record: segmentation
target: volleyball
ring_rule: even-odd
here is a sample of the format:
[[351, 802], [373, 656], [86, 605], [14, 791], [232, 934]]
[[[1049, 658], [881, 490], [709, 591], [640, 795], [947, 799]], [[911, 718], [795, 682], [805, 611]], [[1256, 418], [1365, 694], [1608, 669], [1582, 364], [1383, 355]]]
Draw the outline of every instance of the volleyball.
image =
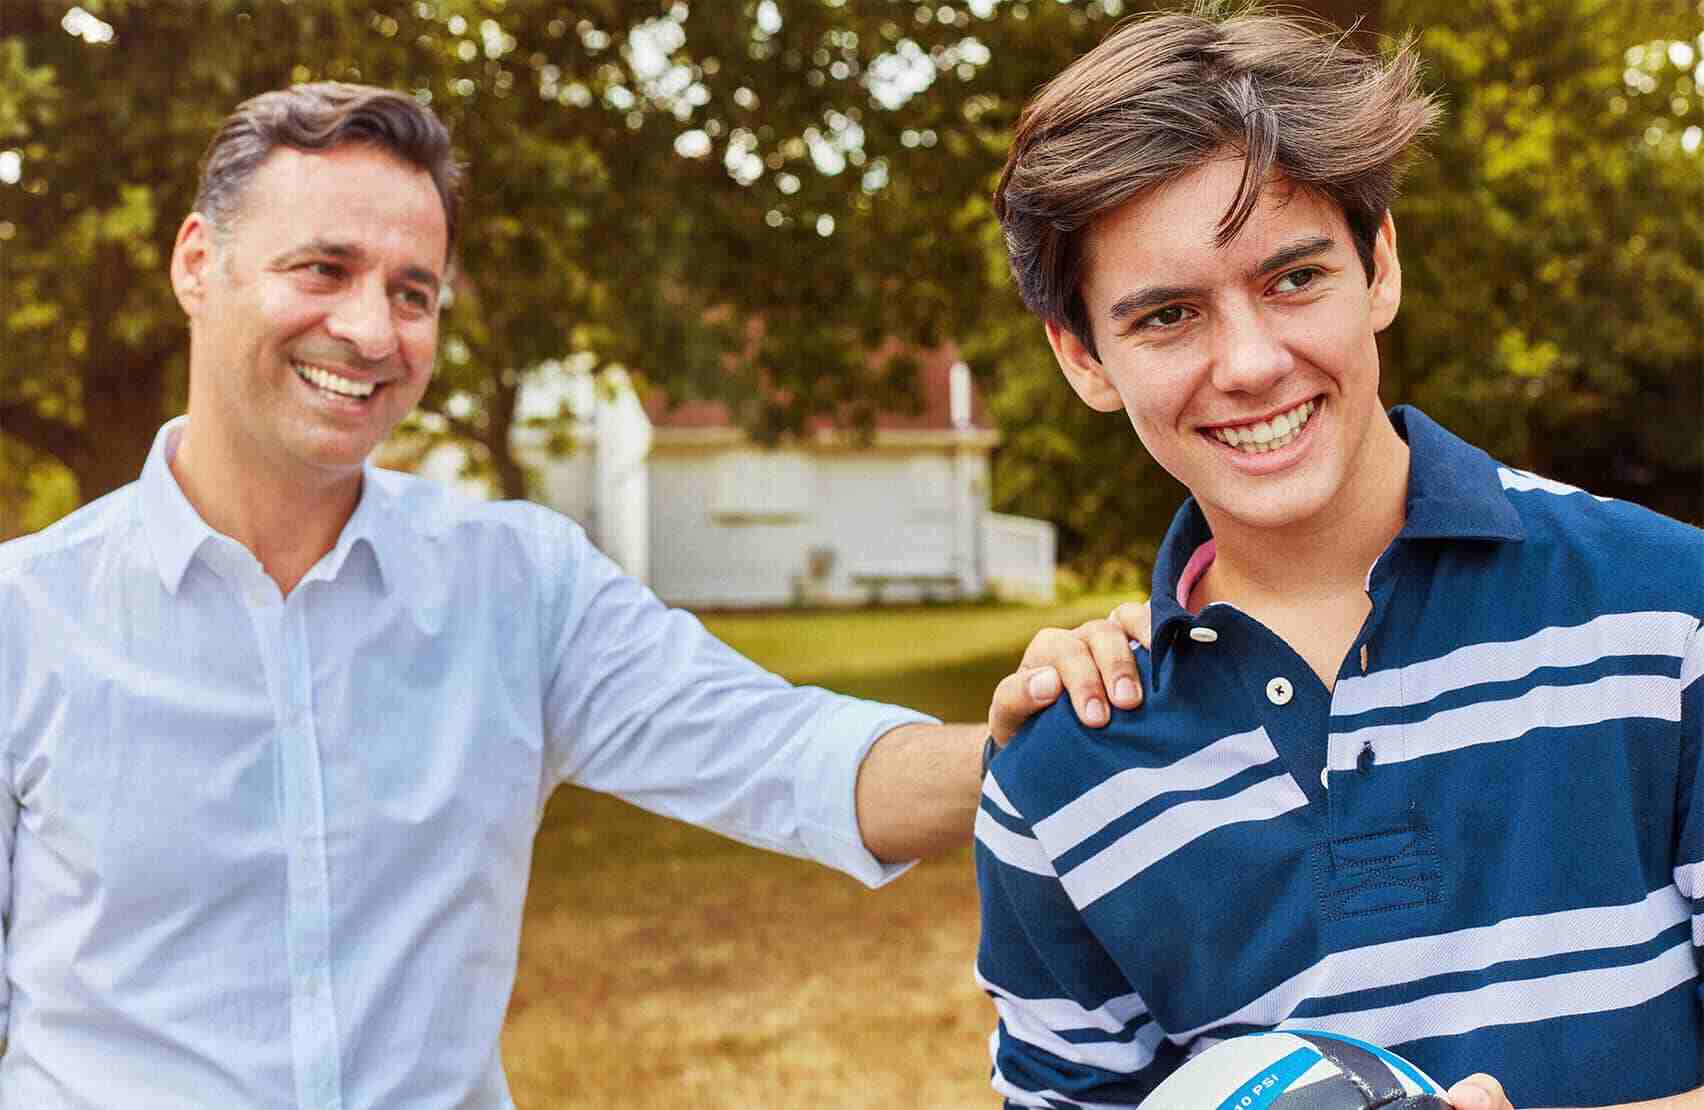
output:
[[1388, 1050], [1342, 1035], [1306, 1030], [1254, 1033], [1219, 1043], [1190, 1059], [1157, 1087], [1141, 1104], [1139, 1110], [1450, 1110], [1442, 1088], [1416, 1066]]

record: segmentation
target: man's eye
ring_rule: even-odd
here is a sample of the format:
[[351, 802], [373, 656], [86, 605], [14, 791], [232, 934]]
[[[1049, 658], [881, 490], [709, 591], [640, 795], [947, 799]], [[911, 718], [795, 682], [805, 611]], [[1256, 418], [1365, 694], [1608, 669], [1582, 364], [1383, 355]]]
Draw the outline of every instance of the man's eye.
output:
[[419, 311], [430, 311], [433, 306], [433, 299], [431, 295], [420, 289], [411, 288], [401, 290], [398, 294], [399, 299], [410, 308]]
[[341, 279], [344, 275], [344, 268], [339, 264], [321, 261], [316, 261], [305, 264], [304, 268], [315, 276], [331, 280]]
[[1321, 273], [1317, 268], [1305, 267], [1284, 274], [1275, 284], [1275, 288], [1281, 292], [1292, 292], [1305, 288], [1314, 282]]

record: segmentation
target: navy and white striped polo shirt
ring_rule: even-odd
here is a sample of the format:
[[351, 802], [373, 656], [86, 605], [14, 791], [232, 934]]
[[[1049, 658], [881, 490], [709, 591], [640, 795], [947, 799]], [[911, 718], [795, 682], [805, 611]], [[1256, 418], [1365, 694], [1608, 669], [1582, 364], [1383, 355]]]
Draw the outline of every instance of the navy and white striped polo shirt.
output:
[[1391, 413], [1412, 451], [1405, 527], [1368, 575], [1372, 610], [1330, 693], [1300, 657], [1257, 622], [1225, 603], [1190, 615], [1174, 592], [1189, 558], [1210, 536], [1198, 508], [1187, 502], [1169, 529], [1154, 577], [1154, 650], [1137, 652], [1148, 700], [1099, 731], [1081, 727], [1063, 700], [993, 760], [975, 833], [984, 918], [977, 977], [997, 1006], [993, 1083], [1013, 1107], [1133, 1105], [1189, 1055], [1221, 1039], [1260, 1029], [1303, 1027], [1339, 1032], [1397, 1049], [1444, 1083], [1481, 1070], [1501, 1078], [1515, 1106], [1597, 1106], [1669, 1095], [1704, 1083], [1700, 958], [1704, 937], [1704, 788], [1695, 789], [1704, 739], [1704, 533], [1630, 504], [1602, 499], [1501, 465], [1411, 408]]

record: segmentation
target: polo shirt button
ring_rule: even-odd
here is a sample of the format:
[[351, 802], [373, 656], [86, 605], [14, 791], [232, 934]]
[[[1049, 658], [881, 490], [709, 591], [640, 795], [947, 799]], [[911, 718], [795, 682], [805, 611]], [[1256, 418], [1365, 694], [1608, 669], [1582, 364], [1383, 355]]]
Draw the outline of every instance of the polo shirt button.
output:
[[1218, 633], [1212, 628], [1204, 626], [1195, 626], [1188, 631], [1191, 639], [1197, 642], [1206, 644], [1215, 642], [1218, 638]]
[[1330, 766], [1323, 766], [1319, 776], [1322, 787], [1329, 790], [1329, 784]]
[[1281, 676], [1271, 678], [1266, 687], [1266, 695], [1271, 703], [1277, 706], [1282, 706], [1289, 703], [1293, 695], [1293, 687], [1289, 680]]

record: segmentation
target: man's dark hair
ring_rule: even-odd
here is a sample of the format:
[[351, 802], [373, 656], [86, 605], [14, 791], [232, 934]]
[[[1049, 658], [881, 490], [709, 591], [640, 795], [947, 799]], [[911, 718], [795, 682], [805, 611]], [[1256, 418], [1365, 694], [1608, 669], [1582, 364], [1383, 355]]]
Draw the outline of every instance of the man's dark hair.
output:
[[205, 216], [217, 233], [227, 232], [241, 207], [243, 190], [258, 167], [276, 148], [287, 147], [305, 151], [323, 151], [354, 142], [380, 148], [429, 173], [443, 205], [451, 255], [457, 240], [462, 167], [454, 162], [448, 130], [431, 110], [405, 94], [377, 87], [335, 82], [319, 82], [266, 92], [244, 101], [222, 124], [205, 151], [194, 208]]
[[1096, 349], [1081, 295], [1084, 237], [1095, 218], [1186, 174], [1230, 149], [1246, 157], [1240, 191], [1219, 222], [1218, 244], [1230, 243], [1246, 223], [1270, 174], [1329, 199], [1343, 212], [1357, 252], [1371, 281], [1374, 240], [1395, 193], [1404, 154], [1440, 113], [1435, 99], [1419, 90], [1419, 62], [1405, 40], [1385, 60], [1359, 52], [1330, 23], [1246, 12], [1230, 15], [1167, 13], [1127, 21], [1043, 88], [1023, 111], [993, 200], [1021, 296], [1031, 311], [1072, 331], [1092, 354]]

